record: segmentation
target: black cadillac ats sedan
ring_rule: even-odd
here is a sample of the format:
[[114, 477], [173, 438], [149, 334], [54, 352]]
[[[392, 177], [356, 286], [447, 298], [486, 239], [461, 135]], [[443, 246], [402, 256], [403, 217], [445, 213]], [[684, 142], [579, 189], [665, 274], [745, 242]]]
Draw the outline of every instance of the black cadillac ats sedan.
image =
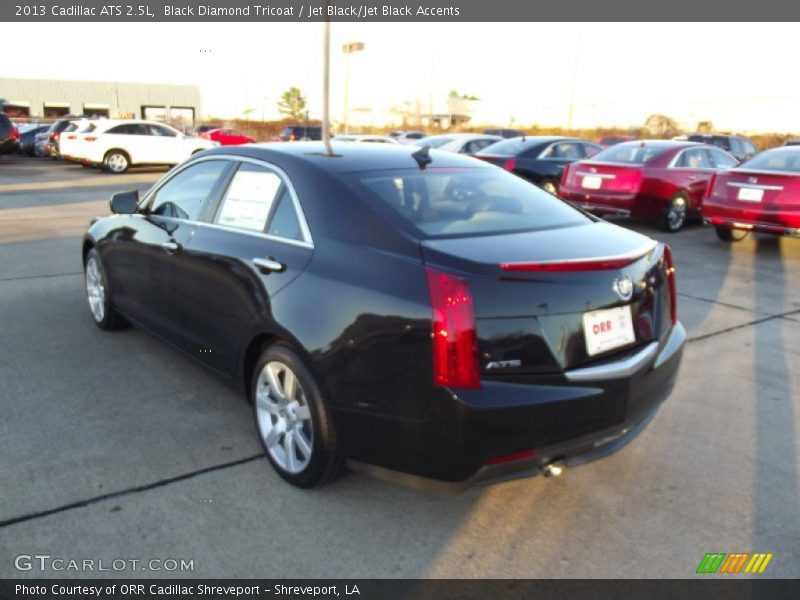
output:
[[669, 394], [677, 377], [686, 332], [677, 318], [674, 268], [669, 247], [581, 212], [507, 171], [474, 158], [405, 146], [334, 143], [331, 155], [320, 142], [216, 148], [196, 155], [171, 171], [140, 199], [137, 192], [120, 192], [111, 199], [112, 216], [95, 220], [82, 243], [88, 301], [96, 325], [109, 330], [131, 323], [149, 330], [232, 381], [252, 402], [257, 432], [275, 470], [289, 483], [308, 488], [335, 478], [348, 466], [383, 478], [445, 490], [522, 475], [546, 473], [615, 451], [639, 432]]

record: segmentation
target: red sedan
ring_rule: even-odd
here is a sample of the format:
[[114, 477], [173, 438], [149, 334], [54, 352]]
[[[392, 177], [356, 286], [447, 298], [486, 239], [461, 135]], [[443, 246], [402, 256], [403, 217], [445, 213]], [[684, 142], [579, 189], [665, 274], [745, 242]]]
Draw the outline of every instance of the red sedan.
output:
[[709, 186], [704, 202], [703, 212], [705, 220], [715, 226], [718, 236], [726, 242], [742, 240], [751, 230], [787, 236], [800, 237], [800, 147], [788, 146], [762, 152], [738, 167], [716, 175]]
[[255, 139], [232, 129], [219, 128], [207, 131], [199, 134], [199, 137], [218, 142], [221, 146], [248, 144], [249, 143], [256, 143]]
[[691, 214], [699, 214], [708, 183], [717, 170], [731, 168], [737, 164], [737, 160], [721, 149], [708, 145], [682, 141], [666, 141], [656, 140], [619, 143], [604, 150], [590, 159], [573, 163], [564, 170], [559, 190], [561, 197], [577, 206], [596, 213], [622, 215], [655, 220], [664, 231], [671, 232], [679, 231]]

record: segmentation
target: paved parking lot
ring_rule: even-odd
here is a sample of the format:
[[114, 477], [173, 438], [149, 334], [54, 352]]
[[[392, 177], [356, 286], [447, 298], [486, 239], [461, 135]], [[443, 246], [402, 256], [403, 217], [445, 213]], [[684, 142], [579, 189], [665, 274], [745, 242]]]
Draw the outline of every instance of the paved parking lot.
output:
[[[148, 188], [164, 171], [156, 169], [115, 176], [50, 160], [2, 157], [0, 169], [0, 577], [79, 574], [14, 570], [14, 556], [41, 553], [68, 559], [193, 559], [194, 571], [180, 575], [206, 577], [692, 577], [706, 551], [775, 553], [765, 576], [800, 578], [800, 241], [757, 236], [735, 245], [721, 244], [711, 230], [696, 225], [669, 237], [678, 267], [679, 312], [690, 334], [678, 387], [644, 434], [613, 457], [568, 471], [556, 479], [532, 478], [442, 497], [399, 487], [354, 474], [320, 490], [300, 491], [283, 483], [262, 457], [248, 405], [214, 377], [146, 333], [132, 329], [104, 334], [93, 324], [84, 299], [79, 240], [91, 216], [105, 214], [111, 191]], [[646, 225], [623, 223], [658, 238], [661, 233]], [[151, 573], [129, 570], [95, 575], [147, 576]]]

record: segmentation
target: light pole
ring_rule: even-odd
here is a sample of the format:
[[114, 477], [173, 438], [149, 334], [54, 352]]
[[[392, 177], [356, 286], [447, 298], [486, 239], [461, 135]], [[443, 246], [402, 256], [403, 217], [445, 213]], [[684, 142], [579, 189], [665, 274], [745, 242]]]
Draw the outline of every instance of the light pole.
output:
[[350, 60], [350, 55], [355, 52], [364, 51], [364, 42], [350, 42], [343, 44], [342, 48], [343, 52], [346, 56], [345, 73], [344, 115], [343, 116], [344, 134], [348, 134], [349, 98], [349, 82]]

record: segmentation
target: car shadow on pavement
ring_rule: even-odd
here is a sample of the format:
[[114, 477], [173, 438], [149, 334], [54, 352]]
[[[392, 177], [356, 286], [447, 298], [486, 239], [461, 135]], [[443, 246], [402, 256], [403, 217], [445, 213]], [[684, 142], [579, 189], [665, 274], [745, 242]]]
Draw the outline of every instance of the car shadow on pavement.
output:
[[[756, 326], [754, 354], [753, 360], [757, 362], [755, 409], [754, 487], [753, 539], [751, 552], [775, 553], [772, 569], [765, 573], [778, 575], [788, 565], [797, 565], [800, 560], [800, 488], [798, 484], [798, 461], [800, 454], [797, 438], [800, 421], [798, 414], [800, 391], [796, 386], [800, 353], [800, 347], [795, 336], [800, 332], [800, 324], [779, 316]], [[786, 264], [800, 266], [798, 241], [764, 235], [756, 237], [755, 274], [753, 293], [756, 310], [770, 311], [762, 292], [768, 289], [788, 299]], [[800, 310], [796, 306], [792, 316], [800, 318]], [[783, 541], [780, 547], [775, 546], [776, 540]]]

